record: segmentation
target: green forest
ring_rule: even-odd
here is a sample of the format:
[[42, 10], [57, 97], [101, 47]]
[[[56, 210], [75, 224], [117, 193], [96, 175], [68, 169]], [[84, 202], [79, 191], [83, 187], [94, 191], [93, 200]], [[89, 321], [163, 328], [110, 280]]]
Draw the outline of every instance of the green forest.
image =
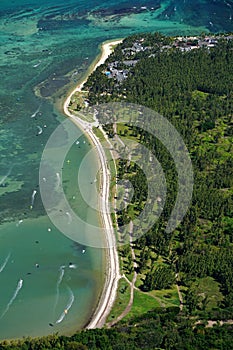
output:
[[[162, 143], [150, 134], [130, 124], [118, 125], [117, 132], [123, 141], [127, 138], [133, 139], [149, 148], [156, 156], [164, 171], [167, 184], [167, 198], [160, 218], [147, 233], [131, 244], [119, 247], [119, 255], [121, 259], [121, 270], [130, 282], [135, 272], [137, 292], [143, 297], [152, 297], [159, 302], [145, 312], [135, 312], [111, 327], [79, 332], [70, 338], [56, 335], [37, 339], [28, 339], [12, 342], [5, 341], [0, 344], [0, 349], [233, 349], [233, 170], [233, 40], [219, 36], [214, 46], [203, 46], [195, 49], [183, 50], [175, 44], [175, 39], [155, 33], [137, 35], [126, 38], [114, 51], [104, 64], [92, 73], [84, 87], [88, 92], [85, 97], [91, 106], [100, 103], [123, 101], [145, 106], [161, 114], [173, 124], [182, 137], [188, 149], [192, 162], [194, 174], [194, 185], [192, 202], [181, 224], [172, 233], [167, 233], [165, 229], [176, 199], [177, 191], [177, 173], [173, 159]], [[147, 194], [146, 180], [143, 171], [132, 162], [117, 160], [117, 179], [130, 180], [134, 188], [134, 193], [131, 203], [128, 207], [117, 212], [116, 219], [120, 226], [135, 218], [145, 205]], [[120, 80], [106, 75], [112, 62], [117, 62], [117, 69], [122, 71], [127, 70], [127, 76]], [[136, 51], [129, 57], [127, 49], [140, 42], [148, 49]], [[114, 140], [115, 132], [113, 126], [109, 125], [106, 129], [110, 139]], [[184, 48], [198, 43], [185, 39]], [[80, 110], [80, 105], [71, 104], [71, 111]], [[130, 68], [125, 61], [130, 59], [136, 61]], [[114, 320], [116, 314], [112, 314], [109, 321]], [[177, 290], [181, 293], [178, 298]], [[125, 290], [119, 292], [124, 295]]]
[[[173, 160], [161, 142], [130, 124], [118, 129], [121, 136], [134, 138], [148, 147], [153, 151], [166, 173], [168, 192], [166, 203], [160, 219], [152, 229], [135, 243], [138, 254], [138, 272], [144, 276], [141, 286], [142, 290], [165, 289], [174, 284], [174, 275], [179, 274], [179, 283], [184, 292], [185, 308], [187, 314], [205, 318], [207, 313], [209, 318], [214, 317], [221, 318], [222, 313], [233, 317], [233, 303], [233, 220], [232, 216], [233, 170], [233, 41], [222, 37], [214, 47], [203, 47], [184, 52], [172, 45], [166, 50], [161, 50], [161, 45], [172, 43], [173, 39], [155, 33], [127, 38], [116, 50], [103, 67], [99, 67], [86, 84], [89, 91], [89, 100], [93, 105], [97, 102], [124, 101], [146, 106], [160, 113], [172, 123], [182, 136], [190, 154], [194, 171], [194, 187], [192, 203], [181, 225], [171, 234], [165, 233], [165, 226], [172, 210], [176, 196], [176, 171]], [[118, 223], [127, 222], [142, 208], [146, 192], [145, 179], [142, 171], [126, 161], [118, 161], [118, 174], [123, 178], [128, 178], [134, 186], [134, 198], [133, 208], [118, 213]], [[103, 73], [111, 61], [124, 61], [124, 47], [130, 47], [143, 38], [154, 54], [149, 57], [147, 50], [132, 57], [138, 59], [137, 64], [133, 67], [124, 81], [120, 83], [106, 77]], [[216, 287], [216, 295], [208, 295], [207, 290], [210, 283]], [[109, 125], [108, 132], [112, 138], [112, 130]], [[122, 248], [122, 255], [128, 249]], [[202, 292], [197, 288], [200, 283]]]
[[0, 350], [22, 349], [25, 350], [43, 350], [48, 349], [59, 350], [86, 350], [90, 349], [97, 350], [119, 350], [124, 349], [128, 350], [145, 349], [149, 350], [156, 349], [181, 349], [188, 350], [196, 349], [200, 350], [213, 349], [233, 349], [232, 340], [232, 330], [228, 325], [218, 326], [211, 328], [206, 328], [202, 325], [194, 326], [191, 320], [184, 316], [178, 314], [178, 309], [156, 309], [146, 314], [122, 323], [110, 329], [102, 328], [104, 329], [88, 330], [79, 332], [71, 337], [53, 335], [41, 338], [35, 338], [33, 339], [27, 338], [17, 341], [5, 341], [0, 344]]

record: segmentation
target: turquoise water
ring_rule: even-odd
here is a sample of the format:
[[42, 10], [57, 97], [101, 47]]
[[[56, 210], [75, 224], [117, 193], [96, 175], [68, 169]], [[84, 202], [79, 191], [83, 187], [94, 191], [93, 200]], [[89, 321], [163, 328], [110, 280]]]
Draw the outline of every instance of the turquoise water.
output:
[[[1, 266], [5, 260], [6, 264], [0, 276], [1, 286], [0, 319], [1, 338], [19, 337], [23, 335], [29, 335], [34, 336], [47, 334], [53, 331], [62, 331], [71, 332], [83, 326], [83, 322], [88, 321], [90, 310], [90, 302], [94, 306], [98, 295], [98, 281], [101, 277], [99, 255], [86, 249], [85, 253], [77, 246], [63, 235], [58, 233], [53, 225], [44, 217], [39, 219], [28, 219], [18, 226], [13, 223], [5, 224], [3, 228], [4, 232], [0, 237], [1, 244], [0, 248]], [[64, 310], [70, 308], [62, 322], [56, 323], [64, 314]], [[17, 287], [21, 278], [23, 287], [17, 292]], [[49, 326], [51, 322], [55, 327]]]
[[[98, 45], [105, 40], [123, 37], [137, 32], [157, 30], [169, 35], [196, 34], [203, 32], [232, 31], [232, 1], [171, 1], [144, 0], [124, 1], [49, 0], [43, 1], [1, 0], [0, 9], [0, 71], [1, 75], [0, 94], [0, 147], [1, 151], [0, 182], [1, 211], [0, 216], [0, 339], [17, 337], [29, 335], [33, 336], [57, 332], [70, 333], [84, 326], [95, 306], [102, 286], [104, 273], [103, 265], [104, 251], [87, 247], [83, 255], [82, 248], [60, 233], [49, 221], [40, 198], [38, 183], [40, 158], [46, 142], [54, 129], [64, 117], [59, 111], [57, 107], [67, 93], [85, 73], [90, 64], [99, 52]], [[64, 180], [68, 198], [74, 208], [78, 206], [79, 192], [75, 179], [78, 172], [78, 165], [90, 148], [87, 141], [80, 149], [73, 148], [69, 157], [73, 160], [64, 170]], [[82, 202], [82, 217], [98, 225], [98, 214]], [[70, 304], [69, 310], [61, 322], [56, 323]], [[33, 205], [31, 209], [33, 191], [37, 191]], [[68, 268], [71, 261], [77, 268]], [[75, 192], [76, 203], [71, 201]], [[94, 172], [92, 161], [89, 170]]]

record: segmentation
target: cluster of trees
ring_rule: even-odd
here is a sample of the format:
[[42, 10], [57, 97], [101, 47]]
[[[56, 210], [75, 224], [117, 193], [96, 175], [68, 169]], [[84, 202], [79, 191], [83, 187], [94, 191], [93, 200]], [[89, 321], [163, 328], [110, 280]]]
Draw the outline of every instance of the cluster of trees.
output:
[[159, 266], [146, 275], [143, 286], [143, 290], [145, 291], [149, 291], [155, 289], [168, 289], [175, 281], [175, 275], [170, 266]]
[[0, 343], [0, 350], [43, 350], [51, 349], [56, 350], [84, 350], [91, 349], [95, 350], [99, 349], [118, 350], [129, 350], [146, 349], [144, 350], [159, 349], [173, 350], [180, 349], [200, 350], [213, 349], [233, 349], [231, 333], [233, 327], [229, 325], [218, 326], [218, 324], [211, 328], [205, 328], [204, 323], [196, 325], [193, 320], [188, 320], [186, 317], [179, 315], [179, 308], [174, 307], [169, 309], [156, 309], [144, 315], [132, 319], [128, 322], [122, 322], [113, 328], [109, 329], [100, 329], [77, 332], [74, 336], [70, 337], [54, 335], [37, 339], [26, 338], [22, 340], [6, 341]]
[[[173, 47], [168, 50], [159, 50], [159, 43], [170, 44], [172, 40], [156, 33], [143, 35], [144, 41], [155, 49], [153, 57], [148, 57], [148, 52], [140, 52], [140, 58], [128, 77], [120, 84], [103, 75], [104, 67], [100, 67], [90, 78], [87, 85], [91, 104], [98, 102], [121, 101], [134, 103], [148, 107], [160, 113], [173, 124], [182, 136], [188, 148], [192, 161], [195, 181], [192, 204], [180, 226], [171, 234], [166, 233], [165, 228], [174, 205], [177, 193], [177, 174], [174, 162], [170, 154], [161, 142], [143, 130], [129, 124], [121, 132], [121, 136], [133, 138], [142, 143], [156, 155], [165, 173], [167, 184], [167, 199], [160, 219], [147, 234], [139, 239], [136, 244], [141, 253], [138, 259], [138, 269], [146, 275], [142, 289], [164, 288], [172, 283], [172, 277], [177, 271], [181, 275], [181, 284], [188, 288], [190, 279], [212, 276], [220, 284], [224, 299], [221, 305], [222, 310], [233, 306], [232, 287], [232, 269], [233, 265], [232, 250], [233, 214], [232, 210], [233, 164], [232, 139], [233, 131], [232, 115], [233, 105], [233, 40], [219, 39], [214, 48], [200, 48], [185, 52]], [[121, 226], [143, 209], [146, 201], [147, 189], [142, 171], [125, 161], [118, 161], [118, 177], [129, 179], [134, 186], [134, 199], [129, 211], [123, 210], [118, 213], [118, 222]], [[125, 60], [124, 48], [131, 47], [136, 40], [141, 40], [138, 35], [126, 39], [115, 51], [108, 61]], [[162, 268], [146, 268], [149, 261], [154, 252], [167, 261]], [[108, 125], [108, 129], [113, 137], [113, 129]], [[187, 305], [189, 299], [187, 291]]]

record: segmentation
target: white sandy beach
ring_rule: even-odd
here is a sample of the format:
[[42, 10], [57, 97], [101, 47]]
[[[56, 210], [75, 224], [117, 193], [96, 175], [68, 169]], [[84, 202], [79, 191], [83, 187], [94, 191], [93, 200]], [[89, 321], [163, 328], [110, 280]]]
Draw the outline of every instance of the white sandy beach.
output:
[[99, 59], [93, 68], [88, 76], [80, 83], [78, 85], [71, 93], [66, 100], [64, 106], [64, 110], [67, 115], [66, 110], [68, 108], [71, 96], [77, 91], [81, 91], [83, 87], [83, 86], [87, 80], [89, 75], [94, 71], [99, 66], [104, 63], [109, 56], [112, 52], [113, 50], [113, 46], [120, 44], [123, 40], [114, 40], [116, 41], [107, 42], [102, 44], [101, 49], [101, 55]]
[[[109, 196], [110, 174], [107, 165], [107, 159], [103, 147], [94, 133], [89, 123], [76, 116], [71, 114], [68, 109], [71, 97], [76, 91], [81, 91], [85, 82], [86, 82], [88, 77], [83, 81], [73, 90], [64, 103], [64, 112], [77, 126], [83, 130], [92, 141], [96, 149], [103, 175], [102, 180], [102, 197], [104, 200], [100, 202], [100, 210], [103, 225], [106, 231], [106, 237], [107, 245], [112, 248], [106, 249], [107, 256], [106, 258], [107, 262], [105, 284], [97, 307], [89, 323], [86, 327], [87, 329], [98, 328], [103, 326], [116, 298], [118, 283], [120, 276], [118, 255], [115, 240], [115, 235], [110, 214], [108, 210], [109, 200]], [[122, 42], [122, 40], [115, 40], [107, 43], [103, 43], [101, 49], [101, 54], [100, 58], [93, 68], [90, 74], [99, 66], [103, 64], [112, 51], [114, 46]]]

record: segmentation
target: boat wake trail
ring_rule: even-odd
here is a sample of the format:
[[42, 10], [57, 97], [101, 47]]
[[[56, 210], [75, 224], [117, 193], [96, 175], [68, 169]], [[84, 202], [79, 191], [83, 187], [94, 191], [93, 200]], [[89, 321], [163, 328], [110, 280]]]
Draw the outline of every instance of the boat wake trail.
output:
[[35, 196], [37, 192], [35, 189], [32, 194], [31, 201], [31, 209], [32, 209], [34, 204]]
[[42, 134], [43, 130], [40, 126], [37, 126], [38, 130], [38, 135]]
[[60, 174], [57, 172], [56, 175], [57, 180], [56, 184], [56, 188], [54, 189], [58, 190], [60, 186], [61, 182]]
[[72, 221], [72, 217], [70, 213], [68, 212], [66, 212], [66, 214], [68, 218], [68, 223], [69, 225]]
[[31, 116], [31, 118], [35, 118], [39, 112], [40, 110], [41, 105], [40, 104], [38, 108]]
[[10, 307], [16, 298], [19, 292], [23, 285], [23, 281], [24, 280], [20, 279], [17, 285], [17, 287], [12, 298], [10, 300], [6, 307], [6, 308], [2, 314], [0, 318], [1, 320], [4, 316], [8, 311]]
[[3, 263], [0, 267], [0, 274], [2, 272], [7, 264], [11, 254], [10, 252], [7, 257], [5, 259]]
[[63, 279], [65, 270], [64, 271], [65, 267], [66, 266], [62, 265], [59, 270], [60, 272], [57, 283], [57, 290], [58, 290], [61, 283]]
[[55, 310], [59, 299], [59, 288], [64, 276], [65, 270], [65, 266], [63, 265], [61, 266], [60, 266], [59, 270], [59, 274], [56, 286], [56, 297], [54, 307], [54, 312], [55, 314]]
[[68, 286], [69, 294], [70, 294], [69, 301], [65, 309], [56, 322], [57, 325], [59, 323], [62, 322], [69, 310], [72, 306], [74, 301], [74, 295], [71, 289]]

